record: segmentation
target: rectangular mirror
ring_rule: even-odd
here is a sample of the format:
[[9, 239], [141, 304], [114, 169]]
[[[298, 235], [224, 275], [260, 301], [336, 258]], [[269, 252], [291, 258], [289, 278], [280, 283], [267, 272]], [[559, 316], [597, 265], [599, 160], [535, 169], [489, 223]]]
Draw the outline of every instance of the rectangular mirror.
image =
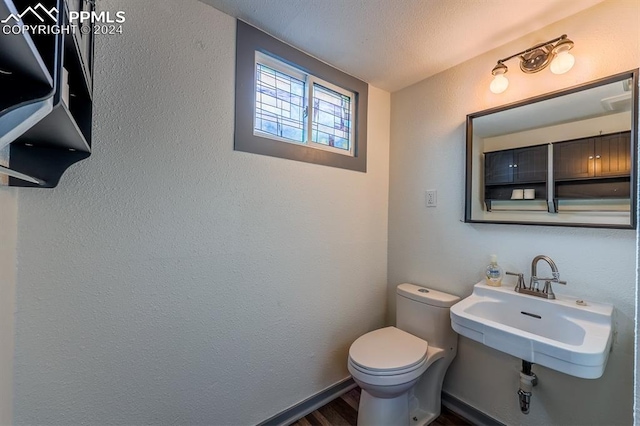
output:
[[505, 106], [467, 115], [466, 188], [465, 222], [574, 226], [636, 229], [636, 199], [638, 95], [638, 69], [563, 90]]

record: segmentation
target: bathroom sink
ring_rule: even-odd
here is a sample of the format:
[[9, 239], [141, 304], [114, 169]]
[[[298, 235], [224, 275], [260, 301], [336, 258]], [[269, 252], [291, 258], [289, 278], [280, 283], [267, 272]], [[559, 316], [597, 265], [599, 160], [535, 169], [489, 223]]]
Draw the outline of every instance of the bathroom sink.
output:
[[459, 334], [495, 349], [530, 362], [544, 366], [577, 377], [595, 379], [603, 375], [612, 343], [612, 327], [613, 305], [584, 301], [569, 296], [557, 295], [555, 301], [518, 293], [511, 287], [491, 287], [481, 282], [474, 286], [473, 294], [452, 306], [450, 312], [452, 328]]

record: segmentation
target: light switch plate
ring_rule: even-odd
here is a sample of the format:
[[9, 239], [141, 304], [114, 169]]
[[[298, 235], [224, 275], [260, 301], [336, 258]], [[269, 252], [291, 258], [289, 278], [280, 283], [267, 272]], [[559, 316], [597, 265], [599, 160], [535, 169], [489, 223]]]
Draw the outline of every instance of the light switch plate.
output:
[[436, 207], [437, 205], [437, 191], [435, 190], [426, 190], [425, 195], [426, 207]]

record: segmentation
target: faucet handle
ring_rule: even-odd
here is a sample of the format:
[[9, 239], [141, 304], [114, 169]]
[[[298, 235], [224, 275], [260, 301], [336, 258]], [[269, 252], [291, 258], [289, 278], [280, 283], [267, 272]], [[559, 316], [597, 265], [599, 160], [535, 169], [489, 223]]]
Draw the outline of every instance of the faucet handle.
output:
[[552, 289], [551, 284], [552, 282], [555, 283], [566, 285], [568, 283], [565, 281], [561, 281], [556, 278], [555, 280], [546, 278], [548, 279], [542, 279], [546, 281], [543, 289], [542, 292], [548, 299], [556, 299], [556, 297]]
[[549, 282], [561, 284], [566, 285], [567, 283], [567, 281], [562, 281], [556, 278], [542, 278], [536, 277], [536, 280], [543, 281], [549, 281]]
[[516, 273], [507, 271], [506, 274], [509, 275], [517, 276], [517, 283], [514, 290], [518, 291], [525, 288], [524, 278], [524, 274], [522, 273]]

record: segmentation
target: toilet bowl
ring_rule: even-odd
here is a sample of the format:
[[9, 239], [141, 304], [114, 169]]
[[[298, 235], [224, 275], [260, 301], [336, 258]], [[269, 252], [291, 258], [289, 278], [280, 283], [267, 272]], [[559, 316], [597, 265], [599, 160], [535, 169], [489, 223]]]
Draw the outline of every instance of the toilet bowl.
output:
[[349, 352], [349, 363], [348, 368], [354, 379], [370, 389], [370, 393], [382, 394], [397, 393], [396, 389], [406, 387], [407, 383], [417, 380], [426, 369], [428, 343], [412, 335], [394, 327], [387, 327], [366, 334], [357, 339], [351, 346]]
[[[397, 327], [388, 327], [372, 331], [358, 338], [349, 348], [348, 369], [354, 380], [362, 388], [358, 417], [358, 425], [378, 425], [382, 426], [428, 424], [440, 414], [440, 395], [443, 378], [457, 348], [457, 336], [450, 326], [448, 308], [459, 299], [455, 296], [409, 284], [400, 284], [397, 294]], [[422, 336], [415, 332], [415, 327], [422, 327]], [[432, 335], [432, 342], [424, 338], [428, 335]], [[446, 314], [447, 323], [443, 321]]]

